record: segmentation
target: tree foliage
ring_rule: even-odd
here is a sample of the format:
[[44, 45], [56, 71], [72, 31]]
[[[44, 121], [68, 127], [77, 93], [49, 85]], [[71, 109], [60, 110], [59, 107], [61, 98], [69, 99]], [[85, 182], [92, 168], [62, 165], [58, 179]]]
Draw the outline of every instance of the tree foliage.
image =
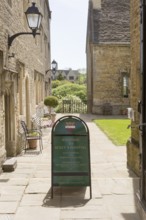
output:
[[53, 80], [52, 83], [52, 89], [56, 88], [64, 84], [69, 83], [71, 83], [66, 80], [60, 80], [62, 81], [58, 80]]
[[79, 97], [83, 102], [86, 98], [86, 87], [85, 85], [81, 85], [73, 83], [68, 83], [61, 85], [52, 90], [52, 94], [55, 96], [59, 98], [65, 97], [69, 95], [75, 96]]
[[78, 79], [76, 81], [77, 84], [85, 84], [87, 79], [86, 78], [86, 74], [79, 74]]

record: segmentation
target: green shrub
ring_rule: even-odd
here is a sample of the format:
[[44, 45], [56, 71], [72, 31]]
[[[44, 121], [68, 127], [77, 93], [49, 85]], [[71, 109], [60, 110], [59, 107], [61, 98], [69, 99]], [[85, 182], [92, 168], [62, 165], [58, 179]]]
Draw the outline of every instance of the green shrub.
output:
[[80, 74], [77, 79], [76, 82], [78, 84], [85, 84], [86, 82], [86, 76], [87, 78], [86, 74]]
[[58, 98], [54, 96], [49, 96], [44, 99], [44, 103], [46, 106], [53, 107], [53, 108], [57, 107], [58, 103], [59, 105]]
[[[52, 93], [53, 95], [58, 97], [58, 98], [62, 97], [66, 97], [68, 95], [72, 95], [77, 96], [76, 94], [78, 91], [78, 95], [80, 93], [81, 95], [81, 92], [83, 97], [83, 93], [86, 98], [86, 86], [84, 85], [75, 84], [71, 83], [68, 83], [64, 84], [52, 90]], [[80, 97], [81, 99], [81, 96]]]
[[76, 92], [75, 91], [75, 95], [81, 99], [84, 104], [88, 103], [87, 102], [87, 97], [85, 91], [81, 90]]
[[55, 80], [53, 81], [52, 82], [52, 88], [56, 88], [61, 85], [61, 82], [59, 80]]
[[39, 132], [35, 131], [36, 132], [33, 131], [31, 132], [29, 132], [28, 136], [31, 137], [39, 136]]
[[54, 89], [65, 84], [71, 83], [69, 81], [65, 80], [59, 81], [61, 80], [53, 80], [52, 83], [52, 89]]

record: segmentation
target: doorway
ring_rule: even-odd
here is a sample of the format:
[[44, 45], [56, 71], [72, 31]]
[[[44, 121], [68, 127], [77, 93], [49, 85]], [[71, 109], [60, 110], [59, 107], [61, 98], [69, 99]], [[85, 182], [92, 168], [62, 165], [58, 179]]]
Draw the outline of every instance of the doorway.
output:
[[6, 156], [9, 157], [15, 156], [16, 152], [15, 129], [15, 119], [14, 102], [14, 97], [11, 90], [7, 91], [6, 90], [4, 97], [4, 103], [5, 119], [5, 144]]

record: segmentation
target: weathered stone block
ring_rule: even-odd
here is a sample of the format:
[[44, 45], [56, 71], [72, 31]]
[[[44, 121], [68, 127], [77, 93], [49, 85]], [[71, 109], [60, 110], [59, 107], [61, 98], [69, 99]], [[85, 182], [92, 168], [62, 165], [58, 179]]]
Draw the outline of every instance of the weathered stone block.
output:
[[17, 166], [17, 162], [16, 158], [12, 158], [7, 160], [3, 163], [2, 168], [4, 172], [11, 172], [15, 170]]
[[139, 148], [135, 145], [129, 140], [127, 142], [127, 164], [133, 172], [139, 176], [140, 174], [140, 163], [139, 152]]

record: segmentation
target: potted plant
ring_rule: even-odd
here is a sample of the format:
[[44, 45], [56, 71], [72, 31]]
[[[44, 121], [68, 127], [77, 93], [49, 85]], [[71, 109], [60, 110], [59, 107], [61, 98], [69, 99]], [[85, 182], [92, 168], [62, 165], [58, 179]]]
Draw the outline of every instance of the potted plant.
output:
[[29, 132], [28, 136], [26, 137], [30, 137], [26, 140], [28, 140], [29, 148], [32, 149], [36, 149], [37, 148], [37, 144], [38, 138], [37, 138], [39, 135], [40, 134], [36, 131], [32, 131], [34, 132]]
[[57, 97], [53, 96], [49, 96], [44, 99], [44, 104], [48, 107], [49, 113], [50, 114], [51, 114], [52, 125], [55, 121], [56, 115], [56, 113], [54, 112], [51, 113], [51, 108], [54, 108], [58, 106], [59, 102]]
[[48, 106], [50, 114], [51, 112], [51, 108], [53, 108], [57, 107], [58, 103], [59, 105], [58, 98], [54, 96], [49, 96], [45, 98], [44, 100], [44, 104], [47, 106]]

